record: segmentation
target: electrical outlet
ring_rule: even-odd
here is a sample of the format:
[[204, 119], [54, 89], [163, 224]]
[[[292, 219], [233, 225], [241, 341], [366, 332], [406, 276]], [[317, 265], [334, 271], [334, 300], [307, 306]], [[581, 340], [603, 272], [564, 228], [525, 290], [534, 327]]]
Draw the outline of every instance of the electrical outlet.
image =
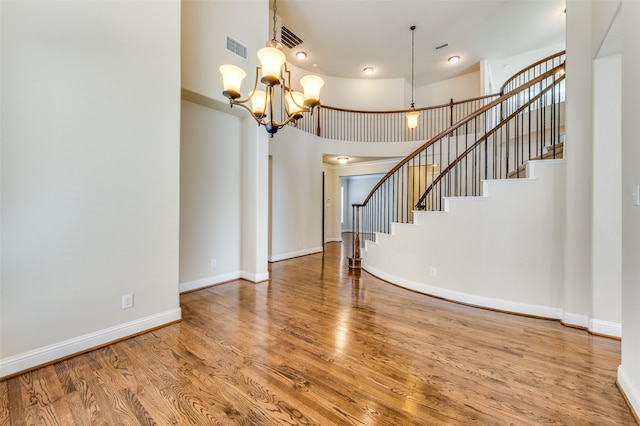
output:
[[429, 269], [429, 274], [434, 277], [437, 276], [437, 268], [433, 266], [432, 265]]
[[122, 309], [128, 309], [133, 307], [133, 294], [124, 294], [122, 297]]
[[217, 263], [216, 259], [211, 259], [210, 264], [211, 269], [213, 269], [217, 267]]

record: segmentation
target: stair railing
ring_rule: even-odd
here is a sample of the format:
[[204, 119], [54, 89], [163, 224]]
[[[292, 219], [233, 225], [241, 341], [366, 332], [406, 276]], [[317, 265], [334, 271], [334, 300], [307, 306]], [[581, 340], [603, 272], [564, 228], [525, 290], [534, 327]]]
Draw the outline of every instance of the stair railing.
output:
[[[540, 60], [526, 67], [519, 71], [511, 77], [501, 86], [499, 94], [504, 95], [547, 72], [552, 69], [564, 63], [566, 58], [566, 51], [563, 50]], [[518, 108], [515, 98], [513, 100], [504, 103], [501, 117], [504, 118], [509, 115]]]
[[[443, 197], [476, 196], [481, 194], [482, 181], [488, 179], [504, 179], [512, 169], [516, 169], [530, 159], [543, 154], [545, 149], [560, 142], [564, 129], [564, 62], [494, 100], [443, 131], [421, 146], [390, 170], [373, 188], [362, 204], [353, 205], [359, 215], [354, 241], [373, 240], [376, 233], [389, 233], [392, 223], [411, 223], [414, 210], [444, 210]], [[505, 103], [509, 103], [513, 111], [503, 120], [499, 119], [503, 112]], [[469, 129], [484, 129], [478, 133]]]

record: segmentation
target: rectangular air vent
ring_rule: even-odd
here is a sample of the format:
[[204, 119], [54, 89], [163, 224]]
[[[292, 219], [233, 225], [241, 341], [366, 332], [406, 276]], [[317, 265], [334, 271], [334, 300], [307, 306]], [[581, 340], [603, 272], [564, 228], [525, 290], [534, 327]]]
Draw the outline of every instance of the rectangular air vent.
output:
[[241, 57], [246, 60], [248, 56], [248, 47], [235, 39], [227, 35], [226, 38], [226, 49], [231, 52]]
[[281, 38], [282, 44], [290, 48], [297, 46], [304, 42], [299, 37], [290, 30], [283, 25], [281, 28]]

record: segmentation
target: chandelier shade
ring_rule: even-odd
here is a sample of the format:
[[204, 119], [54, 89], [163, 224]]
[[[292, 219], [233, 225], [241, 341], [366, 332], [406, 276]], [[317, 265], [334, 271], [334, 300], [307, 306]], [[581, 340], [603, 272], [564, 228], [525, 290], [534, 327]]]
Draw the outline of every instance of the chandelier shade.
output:
[[303, 105], [304, 103], [304, 94], [300, 92], [293, 91], [289, 91], [285, 96], [286, 104], [285, 103], [286, 110], [288, 115], [296, 116], [301, 119], [304, 109]]
[[314, 75], [307, 75], [300, 80], [301, 85], [303, 86], [304, 94], [304, 105], [306, 106], [313, 107], [318, 105], [320, 101], [320, 91], [324, 83], [323, 79], [318, 76]]
[[246, 75], [246, 72], [242, 68], [232, 65], [222, 65], [219, 69], [223, 76], [223, 93], [227, 98], [232, 99], [236, 99], [240, 97], [240, 93], [242, 82]]
[[259, 50], [257, 54], [262, 72], [261, 82], [268, 86], [278, 85], [280, 82], [282, 67], [286, 60], [285, 54], [276, 48], [267, 46]]
[[267, 108], [267, 92], [260, 90], [256, 90], [253, 95], [251, 99], [252, 105], [252, 111], [255, 116], [259, 117], [263, 117], [265, 112]]
[[[228, 99], [231, 107], [237, 105], [248, 110], [259, 125], [264, 125], [267, 132], [272, 136], [280, 129], [290, 123], [294, 124], [306, 113], [313, 113], [313, 108], [320, 105], [320, 92], [324, 82], [322, 78], [316, 75], [305, 76], [300, 80], [300, 84], [303, 88], [303, 92], [295, 91], [291, 84], [291, 74], [287, 67], [285, 55], [282, 50], [282, 44], [276, 40], [277, 5], [275, 0], [273, 6], [273, 38], [266, 45], [257, 52], [259, 65], [256, 69], [255, 79], [253, 88], [247, 99], [241, 99], [241, 86], [246, 73], [242, 68], [232, 65], [223, 65], [219, 68], [223, 78], [223, 95]], [[260, 82], [264, 91], [258, 88]]]

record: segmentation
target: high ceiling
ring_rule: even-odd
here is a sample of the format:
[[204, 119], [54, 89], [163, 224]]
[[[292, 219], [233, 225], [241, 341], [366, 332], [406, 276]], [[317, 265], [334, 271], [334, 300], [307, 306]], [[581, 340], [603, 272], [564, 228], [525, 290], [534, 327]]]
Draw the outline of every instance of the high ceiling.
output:
[[[283, 24], [304, 42], [295, 48], [284, 48], [288, 61], [304, 69], [325, 75], [346, 78], [370, 78], [381, 79], [402, 77], [411, 80], [411, 26], [415, 24], [415, 86], [421, 86], [477, 70], [481, 59], [495, 60], [563, 42], [565, 37], [565, 0], [294, 0], [277, 0], [277, 10]], [[301, 50], [309, 54], [304, 62], [295, 58], [295, 53]], [[447, 58], [458, 54], [462, 59], [455, 65], [449, 65]], [[365, 77], [362, 70], [369, 65], [376, 71], [369, 77]], [[436, 51], [436, 46], [449, 45]]]

